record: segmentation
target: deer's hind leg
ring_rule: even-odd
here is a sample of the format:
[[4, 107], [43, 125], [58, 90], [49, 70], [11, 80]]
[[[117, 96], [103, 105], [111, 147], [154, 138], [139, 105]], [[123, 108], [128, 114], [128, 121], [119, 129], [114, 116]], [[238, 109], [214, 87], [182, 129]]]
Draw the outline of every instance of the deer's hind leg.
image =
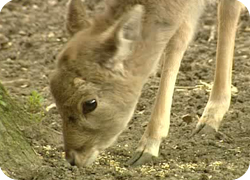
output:
[[199, 132], [206, 124], [210, 126], [217, 131], [225, 113], [228, 111], [230, 105], [231, 95], [231, 90], [232, 68], [234, 51], [235, 37], [237, 26], [238, 21], [240, 14], [242, 4], [236, 0], [221, 0], [218, 9], [218, 20], [219, 26], [218, 31], [217, 57], [216, 58], [216, 68], [214, 80], [214, 84], [211, 92], [210, 97], [203, 113], [202, 117], [200, 118], [195, 131], [193, 132], [195, 133]]
[[163, 66], [162, 68], [160, 85], [154, 108], [151, 117], [150, 121], [141, 139], [138, 147], [135, 154], [129, 162], [131, 164], [136, 166], [137, 165], [143, 164], [151, 160], [152, 157], [156, 157], [158, 156], [160, 144], [163, 138], [167, 136], [168, 134], [170, 122], [170, 114], [172, 102], [172, 98], [176, 79], [179, 69], [181, 61], [190, 41], [192, 39], [197, 22], [199, 17], [201, 13], [201, 8], [194, 14], [188, 14], [186, 20], [185, 18], [179, 28], [171, 38], [168, 43], [166, 49], [165, 57], [163, 60]]

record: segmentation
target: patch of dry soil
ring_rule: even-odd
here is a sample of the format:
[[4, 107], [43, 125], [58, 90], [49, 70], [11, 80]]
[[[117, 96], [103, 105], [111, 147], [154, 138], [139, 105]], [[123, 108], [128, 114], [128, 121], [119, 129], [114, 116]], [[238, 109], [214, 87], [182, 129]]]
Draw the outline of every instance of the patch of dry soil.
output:
[[[250, 48], [250, 20], [248, 12], [242, 13], [236, 40], [235, 63], [233, 74], [233, 85], [239, 90], [232, 96], [232, 105], [220, 128], [220, 132], [228, 135], [232, 138], [226, 141], [213, 134], [201, 133], [193, 138], [188, 138], [197, 123], [196, 115], [200, 116], [207, 102], [209, 87], [203, 84], [210, 84], [213, 79], [216, 45], [216, 37], [210, 41], [208, 41], [216, 22], [216, 12], [215, 7], [211, 7], [205, 13], [199, 26], [197, 36], [188, 49], [183, 61], [177, 81], [172, 110], [171, 125], [169, 136], [162, 144], [160, 151], [160, 157], [150, 164], [135, 168], [127, 167], [126, 162], [131, 156], [145, 128], [146, 123], [149, 118], [159, 82], [159, 77], [152, 77], [146, 85], [134, 116], [127, 129], [120, 137], [115, 145], [103, 152], [93, 166], [86, 168], [70, 167], [63, 157], [63, 149], [61, 133], [61, 120], [56, 109], [51, 109], [40, 122], [38, 122], [36, 127], [31, 127], [28, 136], [32, 138], [34, 148], [44, 161], [38, 172], [30, 172], [24, 175], [21, 179], [34, 179], [38, 180], [53, 179], [61, 179], [65, 180], [72, 179], [96, 180], [131, 179], [135, 180], [160, 179], [166, 177], [170, 180], [188, 179], [193, 180], [232, 180], [240, 177], [246, 172], [250, 161], [250, 95], [249, 91], [250, 83]], [[66, 0], [14, 0], [4, 7], [0, 14], [0, 78], [12, 95], [27, 104], [27, 98], [34, 89], [44, 97], [43, 108], [49, 106], [53, 101], [48, 86], [48, 76], [54, 67], [56, 56], [68, 38], [64, 28], [64, 18], [66, 10]], [[186, 114], [190, 115], [189, 120], [181, 118]]]

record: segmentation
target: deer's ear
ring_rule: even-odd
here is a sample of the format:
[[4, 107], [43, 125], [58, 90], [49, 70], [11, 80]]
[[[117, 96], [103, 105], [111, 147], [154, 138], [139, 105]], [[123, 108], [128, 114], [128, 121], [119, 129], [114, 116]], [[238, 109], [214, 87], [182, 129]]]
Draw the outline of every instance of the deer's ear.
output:
[[82, 0], [71, 0], [68, 5], [68, 10], [66, 22], [66, 27], [68, 31], [71, 35], [73, 35], [79, 31], [90, 26], [90, 22], [87, 19], [86, 9], [84, 4], [80, 1]]
[[[144, 12], [144, 7], [141, 5], [136, 5], [127, 13], [122, 16], [115, 25], [111, 27], [111, 29], [107, 31], [107, 37], [110, 37], [110, 32], [111, 34], [112, 40], [114, 40], [113, 45], [115, 52], [115, 53], [111, 60], [107, 61], [104, 65], [110, 69], [123, 73], [124, 69], [124, 62], [129, 56], [133, 54], [134, 51], [136, 46], [141, 39], [142, 37], [142, 20]], [[106, 43], [108, 44], [112, 44], [113, 43]]]
[[123, 16], [116, 30], [116, 34], [118, 45], [118, 51], [123, 54], [129, 53], [134, 50], [133, 49], [135, 45], [135, 43], [139, 41], [141, 38], [142, 34], [142, 20], [144, 12], [144, 7], [141, 5], [135, 5], [133, 9]]

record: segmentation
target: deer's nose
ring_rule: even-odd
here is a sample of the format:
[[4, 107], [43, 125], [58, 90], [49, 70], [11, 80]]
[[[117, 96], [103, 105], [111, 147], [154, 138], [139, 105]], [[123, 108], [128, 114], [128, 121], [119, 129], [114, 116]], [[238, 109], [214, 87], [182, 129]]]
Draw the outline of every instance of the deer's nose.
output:
[[70, 159], [72, 160], [67, 160], [70, 164], [72, 166], [76, 166], [75, 159]]
[[71, 166], [76, 166], [76, 163], [75, 158], [73, 154], [74, 153], [66, 153], [66, 159]]

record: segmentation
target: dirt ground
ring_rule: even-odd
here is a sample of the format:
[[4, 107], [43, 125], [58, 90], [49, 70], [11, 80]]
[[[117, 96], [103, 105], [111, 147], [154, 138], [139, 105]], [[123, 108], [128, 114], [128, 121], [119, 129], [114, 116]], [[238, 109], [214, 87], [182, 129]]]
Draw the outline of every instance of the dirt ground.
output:
[[[35, 172], [27, 172], [16, 179], [51, 180], [58, 179], [69, 180], [73, 179], [98, 180], [132, 179], [137, 180], [162, 179], [177, 180], [181, 179], [196, 180], [232, 180], [241, 177], [246, 171], [249, 166], [250, 158], [250, 89], [250, 20], [248, 12], [242, 13], [236, 40], [235, 59], [233, 74], [233, 94], [231, 108], [225, 117], [219, 131], [226, 135], [226, 139], [211, 133], [202, 132], [192, 138], [188, 138], [197, 123], [197, 116], [201, 116], [207, 101], [213, 76], [216, 48], [216, 35], [214, 35], [216, 20], [216, 10], [214, 6], [208, 8], [201, 21], [196, 37], [186, 53], [181, 66], [176, 86], [172, 108], [170, 134], [163, 142], [160, 149], [160, 157], [153, 162], [137, 168], [133, 168], [126, 165], [127, 160], [131, 157], [145, 128], [148, 121], [159, 83], [159, 77], [152, 77], [145, 86], [143, 93], [133, 118], [128, 127], [115, 144], [100, 155], [98, 159], [91, 167], [85, 168], [72, 167], [64, 160], [63, 145], [61, 131], [61, 120], [55, 107], [48, 111], [44, 110], [53, 103], [48, 84], [48, 77], [55, 64], [56, 56], [69, 37], [64, 27], [64, 20], [66, 12], [66, 0], [14, 0], [4, 7], [0, 14], [0, 79], [12, 96], [27, 105], [31, 92], [35, 90], [44, 98], [42, 105], [43, 116], [42, 120], [37, 121], [35, 126], [27, 127], [27, 135], [31, 140], [32, 146], [38, 155], [43, 161], [41, 168]], [[14, 177], [16, 172], [11, 172]]]

